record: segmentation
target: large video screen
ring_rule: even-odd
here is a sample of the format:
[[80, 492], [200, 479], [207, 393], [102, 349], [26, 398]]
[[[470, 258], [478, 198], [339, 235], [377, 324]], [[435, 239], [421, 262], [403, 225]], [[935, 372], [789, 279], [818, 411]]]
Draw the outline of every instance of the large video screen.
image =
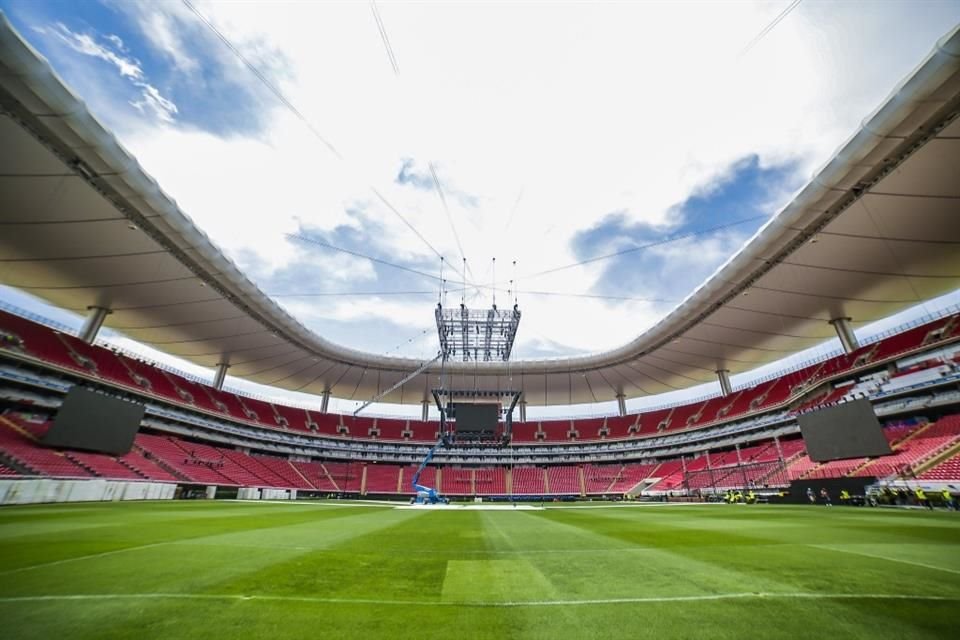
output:
[[870, 402], [865, 399], [859, 399], [800, 415], [798, 421], [809, 457], [814, 461], [819, 462], [840, 459], [888, 455], [892, 452]]
[[469, 434], [473, 433], [492, 432], [496, 431], [499, 417], [499, 405], [492, 403], [456, 403], [455, 429], [457, 433]]
[[52, 447], [92, 451], [120, 455], [129, 453], [145, 411], [144, 405], [112, 397], [87, 389], [75, 386], [70, 389], [54, 419], [54, 423], [42, 439], [42, 444]]

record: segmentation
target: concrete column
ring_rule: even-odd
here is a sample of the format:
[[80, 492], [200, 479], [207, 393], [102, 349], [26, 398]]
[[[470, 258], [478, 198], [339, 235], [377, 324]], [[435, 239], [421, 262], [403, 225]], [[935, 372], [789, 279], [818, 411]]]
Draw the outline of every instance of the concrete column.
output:
[[230, 366], [228, 362], [219, 362], [216, 367], [213, 383], [214, 388], [218, 390], [222, 390], [227, 372]]
[[524, 398], [519, 402], [520, 414], [520, 422], [527, 422], [527, 402]]
[[79, 339], [88, 344], [93, 344], [106, 318], [112, 311], [108, 308], [96, 306], [91, 306], [87, 308], [89, 312], [78, 335]]
[[845, 353], [850, 353], [858, 349], [860, 345], [849, 323], [852, 319], [848, 317], [839, 317], [828, 321], [834, 328], [841, 343], [844, 349]]
[[748, 489], [748, 481], [746, 472], [743, 467], [743, 463], [741, 454], [740, 445], [736, 443], [735, 447], [738, 465], [741, 471], [742, 485], [744, 489]]
[[422, 407], [421, 414], [421, 421], [428, 422], [429, 416], [430, 400], [424, 399], [421, 403]]
[[732, 392], [732, 388], [729, 376], [729, 370], [725, 369], [718, 369], [716, 372], [720, 386], [721, 392], [724, 397], [729, 396]]
[[625, 395], [622, 393], [618, 393], [616, 397], [618, 406], [618, 416], [623, 417], [627, 415], [625, 400]]
[[322, 415], [328, 413], [329, 403], [331, 393], [329, 389], [322, 391], [321, 398], [321, 406], [320, 411]]

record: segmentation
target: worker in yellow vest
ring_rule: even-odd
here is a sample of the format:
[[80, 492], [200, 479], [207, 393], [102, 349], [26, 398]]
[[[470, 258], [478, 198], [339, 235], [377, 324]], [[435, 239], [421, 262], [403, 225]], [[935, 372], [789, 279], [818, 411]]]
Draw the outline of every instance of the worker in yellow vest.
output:
[[956, 503], [955, 503], [949, 487], [944, 487], [941, 491], [941, 497], [945, 507], [949, 510], [956, 510]]
[[933, 506], [927, 498], [925, 493], [921, 486], [917, 486], [914, 492], [918, 504], [932, 510]]

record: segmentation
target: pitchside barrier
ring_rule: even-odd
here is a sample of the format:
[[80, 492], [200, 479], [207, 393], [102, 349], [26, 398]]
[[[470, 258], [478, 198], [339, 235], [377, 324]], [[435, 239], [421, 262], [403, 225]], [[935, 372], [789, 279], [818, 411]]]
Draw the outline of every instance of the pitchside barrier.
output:
[[177, 485], [169, 483], [120, 481], [116, 480], [94, 479], [76, 480], [45, 478], [36, 479], [0, 480], [0, 505], [15, 504], [136, 500], [168, 500], [174, 498]]
[[711, 493], [720, 493], [730, 490], [740, 490], [787, 487], [790, 483], [784, 461], [750, 462], [716, 468], [710, 468], [685, 472], [683, 489], [690, 492]]
[[820, 495], [821, 489], [826, 489], [833, 504], [839, 504], [840, 492], [845, 489], [853, 496], [861, 496], [865, 494], [866, 488], [878, 482], [876, 477], [844, 477], [840, 478], [795, 480], [790, 484], [789, 495], [784, 498], [785, 502], [801, 504], [810, 503], [806, 493], [808, 488], [812, 489], [818, 505], [822, 503]]

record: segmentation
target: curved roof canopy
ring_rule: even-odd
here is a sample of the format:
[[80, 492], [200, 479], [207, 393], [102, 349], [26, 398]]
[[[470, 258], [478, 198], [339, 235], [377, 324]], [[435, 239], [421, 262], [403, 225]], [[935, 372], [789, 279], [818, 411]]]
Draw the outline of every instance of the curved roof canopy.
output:
[[[660, 393], [714, 380], [716, 369], [743, 372], [803, 350], [835, 335], [828, 320], [848, 316], [855, 325], [871, 322], [960, 286], [960, 120], [960, 34], [954, 29], [795, 198], [722, 267], [655, 326], [624, 346], [597, 355], [504, 363], [446, 363], [447, 385], [452, 388], [493, 390], [522, 389], [529, 404], [575, 404]], [[47, 63], [0, 18], [0, 281], [82, 314], [91, 304], [112, 309], [106, 324], [143, 343], [209, 368], [229, 361], [231, 375], [286, 389], [366, 401], [394, 385], [422, 364], [415, 360], [375, 355], [339, 346], [308, 330], [264, 294], [204, 235], [58, 78]], [[382, 398], [383, 402], [419, 403], [438, 382], [439, 363]]]

